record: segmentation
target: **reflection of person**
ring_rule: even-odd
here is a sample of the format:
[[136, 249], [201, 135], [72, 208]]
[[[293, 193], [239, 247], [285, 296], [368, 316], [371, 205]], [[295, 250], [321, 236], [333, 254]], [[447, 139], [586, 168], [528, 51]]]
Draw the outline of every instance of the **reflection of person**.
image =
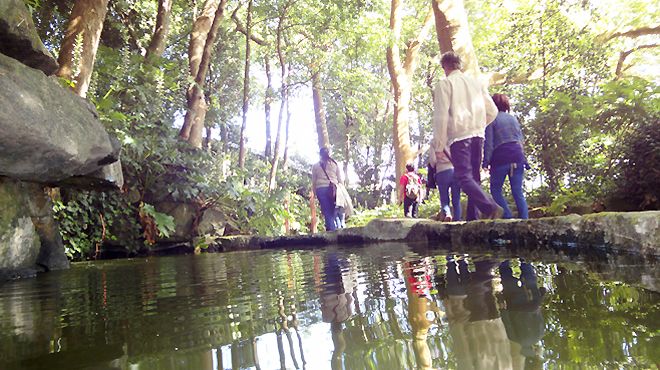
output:
[[511, 367], [510, 346], [503, 323], [498, 313], [493, 291], [493, 279], [492, 270], [496, 264], [493, 260], [483, 260], [474, 262], [476, 271], [469, 273], [466, 259], [455, 260], [450, 256], [447, 265], [445, 299], [445, 305], [449, 327], [449, 332], [452, 337], [454, 345], [453, 350], [457, 363], [457, 368], [464, 369], [506, 369]]
[[403, 203], [404, 215], [406, 217], [413, 218], [417, 218], [419, 201], [421, 197], [421, 191], [422, 185], [420, 177], [415, 172], [414, 164], [406, 164], [406, 171], [399, 180], [400, 184], [399, 202]]
[[447, 52], [441, 56], [441, 65], [447, 77], [439, 81], [435, 89], [434, 100], [433, 127], [433, 141], [431, 147], [440, 148], [450, 147], [450, 153], [455, 173], [461, 188], [468, 196], [467, 220], [473, 220], [478, 219], [476, 209], [480, 211], [485, 218], [497, 218], [501, 216], [502, 210], [492, 198], [481, 189], [480, 182], [480, 171], [485, 127], [497, 116], [497, 109], [485, 87], [472, 77], [466, 75], [461, 72], [461, 58], [453, 52]]
[[[430, 165], [435, 169], [434, 177], [434, 181], [439, 192], [439, 197], [441, 206], [438, 220], [448, 222], [461, 220], [460, 189], [460, 185], [454, 175], [454, 169], [447, 149], [438, 149], [431, 147], [429, 159]], [[450, 207], [450, 188], [451, 190], [451, 203], [453, 210]]]
[[430, 298], [432, 267], [424, 260], [414, 260], [406, 263], [405, 275], [408, 298], [408, 317], [413, 333], [413, 348], [417, 363], [417, 369], [432, 369], [432, 357], [427, 341], [428, 331], [434, 320], [442, 315], [442, 313], [434, 302], [429, 299]]
[[325, 277], [325, 283], [321, 292], [321, 308], [323, 321], [330, 323], [331, 334], [334, 347], [331, 362], [331, 367], [333, 370], [342, 368], [342, 357], [346, 347], [346, 343], [343, 332], [343, 323], [352, 316], [352, 293], [356, 283], [353, 277], [348, 274], [344, 275], [343, 270], [351, 271], [349, 261], [340, 259], [335, 253], [329, 253], [324, 267]]
[[338, 226], [337, 223], [336, 200], [333, 194], [331, 183], [335, 186], [341, 182], [341, 174], [337, 162], [330, 157], [330, 153], [329, 148], [325, 147], [320, 149], [320, 161], [312, 166], [312, 184], [316, 197], [318, 198], [325, 221], [326, 230], [331, 231], [336, 230]]
[[506, 178], [508, 175], [512, 193], [520, 219], [528, 219], [528, 208], [522, 188], [525, 168], [527, 163], [523, 150], [523, 137], [519, 122], [514, 116], [508, 113], [510, 109], [509, 98], [503, 94], [495, 94], [492, 98], [499, 111], [494, 121], [486, 127], [484, 149], [483, 168], [490, 169], [490, 191], [494, 199], [504, 210], [503, 218], [507, 219], [512, 218], [512, 213], [502, 193], [502, 189]]
[[510, 261], [501, 262], [499, 269], [503, 287], [504, 307], [501, 312], [507, 335], [512, 343], [511, 353], [514, 360], [517, 364], [516, 368], [529, 368], [533, 364], [539, 362], [539, 358], [534, 350], [533, 346], [540, 341], [544, 334], [544, 320], [540, 308], [545, 292], [545, 288], [538, 288], [536, 272], [531, 264], [521, 261], [521, 274], [519, 279], [513, 276], [513, 272], [510, 266]]

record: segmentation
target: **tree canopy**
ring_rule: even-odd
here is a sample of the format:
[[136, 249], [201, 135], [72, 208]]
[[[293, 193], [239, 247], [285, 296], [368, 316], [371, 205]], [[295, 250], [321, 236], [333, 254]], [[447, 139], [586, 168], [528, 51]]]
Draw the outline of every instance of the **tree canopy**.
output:
[[[239, 232], [283, 233], [282, 225], [291, 221], [301, 233], [310, 231], [308, 162], [290, 155], [291, 124], [301, 106], [314, 106], [317, 122], [296, 122], [315, 128], [319, 146], [330, 145], [348, 172], [358, 174], [349, 187], [360, 207], [370, 208], [389, 203], [396, 176], [408, 160], [425, 165], [424, 145], [431, 139], [432, 87], [442, 75], [437, 56], [448, 47], [470, 54], [465, 56], [493, 92], [507, 93], [512, 99], [512, 109], [523, 125], [532, 174], [528, 180], [531, 204], [546, 214], [607, 209], [657, 209], [660, 203], [660, 160], [658, 72], [659, 10], [653, 0], [600, 1], [584, 0], [421, 1], [215, 0], [27, 1], [45, 45], [60, 59], [62, 81], [95, 104], [106, 127], [122, 141], [126, 190], [121, 194], [99, 196], [72, 191], [62, 202], [61, 215], [64, 226], [68, 211], [87, 213], [96, 231], [74, 229], [70, 232], [99, 236], [100, 213], [104, 223], [131, 217], [138, 244], [145, 240], [144, 219], [151, 217], [143, 206], [171, 201], [223, 208]], [[83, 6], [93, 6], [106, 10], [97, 41], [72, 31], [72, 20]], [[246, 150], [245, 125], [258, 125], [268, 144], [261, 150]], [[255, 120], [257, 110], [265, 112], [265, 121]]]

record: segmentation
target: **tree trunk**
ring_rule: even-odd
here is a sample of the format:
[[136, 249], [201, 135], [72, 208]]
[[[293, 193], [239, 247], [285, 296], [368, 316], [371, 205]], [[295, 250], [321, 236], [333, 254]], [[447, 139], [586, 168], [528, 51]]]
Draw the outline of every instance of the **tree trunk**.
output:
[[266, 134], [266, 138], [265, 157], [268, 163], [272, 154], [272, 147], [271, 124], [271, 103], [274, 95], [272, 85], [272, 78], [270, 68], [270, 63], [267, 53], [264, 58], [265, 58], [265, 68], [267, 80], [267, 86], [265, 94], [265, 101], [264, 105], [265, 113]]
[[[203, 90], [207, 72], [210, 64], [211, 55], [218, 31], [224, 12], [226, 0], [220, 0], [219, 5], [217, 0], [207, 0], [204, 6], [204, 10], [193, 26], [193, 31], [191, 37], [191, 43], [189, 49], [190, 66], [191, 76], [194, 77], [194, 82], [190, 87], [187, 94], [188, 100], [188, 109], [179, 136], [184, 140], [188, 142], [194, 147], [201, 148], [202, 142], [202, 135], [207, 108], [207, 104], [204, 95]], [[216, 6], [214, 15], [210, 19], [208, 15], [214, 3]], [[204, 43], [199, 43], [201, 33], [207, 36]]]
[[463, 61], [463, 71], [476, 77], [480, 77], [480, 73], [476, 56], [473, 46], [468, 23], [467, 13], [464, 6], [463, 0], [432, 0], [432, 5], [435, 21], [436, 34], [441, 53], [453, 51], [459, 54]]
[[323, 102], [321, 81], [318, 70], [315, 70], [312, 75], [312, 85], [313, 99], [317, 132], [319, 149], [330, 145], [329, 140], [325, 112]]
[[416, 154], [411, 147], [409, 121], [409, 105], [412, 93], [412, 80], [416, 66], [421, 42], [425, 39], [433, 23], [433, 12], [429, 9], [422, 27], [416, 39], [412, 40], [408, 45], [406, 52], [405, 61], [401, 61], [399, 46], [401, 35], [402, 22], [403, 0], [391, 0], [390, 28], [393, 35], [393, 39], [388, 47], [386, 52], [388, 69], [391, 79], [395, 104], [393, 123], [393, 143], [395, 155], [397, 191], [400, 186], [398, 179], [403, 175], [406, 163], [415, 158]]
[[290, 104], [290, 100], [287, 99], [286, 108], [287, 114], [286, 118], [285, 131], [284, 150], [283, 161], [282, 166], [285, 171], [288, 169], [289, 159], [289, 132], [291, 116]]
[[[70, 81], [74, 84], [72, 89], [78, 96], [85, 97], [89, 86], [104, 20], [107, 12], [108, 0], [77, 0], [73, 7], [58, 59], [59, 67], [56, 75]], [[75, 51], [79, 46], [81, 51], [79, 57]], [[77, 45], [78, 40], [82, 40], [82, 47]]]
[[245, 149], [245, 132], [247, 124], [247, 117], [249, 105], [249, 86], [250, 78], [249, 80], [250, 62], [250, 37], [252, 25], [252, 0], [248, 0], [248, 4], [246, 25], [245, 48], [245, 59], [244, 76], [243, 95], [242, 118], [242, 122], [240, 134], [239, 151], [239, 168], [244, 170], [245, 166], [246, 147]]
[[156, 24], [152, 38], [146, 52], [145, 59], [148, 61], [155, 57], [160, 57], [163, 53], [166, 46], [166, 42], [169, 31], [172, 6], [172, 0], [159, 0], [159, 2], [156, 20]]
[[277, 27], [276, 44], [277, 53], [280, 65], [281, 75], [281, 100], [278, 118], [278, 124], [275, 143], [275, 147], [272, 161], [271, 170], [269, 176], [269, 190], [274, 190], [276, 186], [276, 180], [281, 148], [281, 134], [284, 117], [284, 112], [286, 107], [288, 96], [288, 71], [284, 51], [282, 50], [283, 36], [283, 25], [288, 8], [288, 2], [284, 8]]

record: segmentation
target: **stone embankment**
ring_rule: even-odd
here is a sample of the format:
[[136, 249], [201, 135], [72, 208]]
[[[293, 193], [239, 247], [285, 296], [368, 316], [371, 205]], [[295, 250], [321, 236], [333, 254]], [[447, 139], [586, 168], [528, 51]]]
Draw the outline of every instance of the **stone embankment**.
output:
[[573, 215], [525, 220], [497, 220], [443, 223], [425, 219], [377, 219], [362, 227], [350, 228], [334, 232], [311, 235], [301, 235], [272, 238], [252, 236], [235, 236], [218, 238], [211, 245], [210, 251], [230, 251], [272, 248], [311, 248], [325, 245], [388, 242], [403, 242], [420, 243], [441, 248], [459, 251], [463, 248], [485, 247], [492, 248], [523, 249], [546, 249], [587, 252], [626, 253], [649, 257], [653, 259], [660, 254], [660, 211], [613, 213], [600, 213], [581, 216]]

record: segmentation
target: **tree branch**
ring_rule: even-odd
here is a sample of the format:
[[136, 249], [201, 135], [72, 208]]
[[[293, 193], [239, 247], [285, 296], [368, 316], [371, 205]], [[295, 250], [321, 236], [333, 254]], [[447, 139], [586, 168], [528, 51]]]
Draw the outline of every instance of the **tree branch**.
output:
[[[247, 31], [245, 27], [241, 22], [237, 15], [238, 10], [239, 10], [241, 5], [239, 4], [233, 12], [232, 11], [231, 18], [236, 26], [236, 30], [244, 35], [247, 35]], [[253, 29], [250, 33], [249, 39], [261, 46], [268, 44], [265, 40], [257, 35], [255, 35]]]
[[621, 52], [617, 64], [615, 74], [615, 79], [620, 79], [623, 75], [623, 73], [630, 67], [624, 68], [624, 64], [625, 60], [628, 56], [634, 52], [642, 49], [653, 48], [660, 46], [660, 44], [655, 43], [651, 44], [640, 45], [629, 50]]
[[660, 34], [660, 24], [655, 26], [644, 26], [637, 28], [632, 28], [624, 31], [620, 31], [604, 35], [606, 36], [605, 40], [608, 41], [614, 38], [621, 37], [637, 38], [638, 37], [648, 35], [655, 35]]

